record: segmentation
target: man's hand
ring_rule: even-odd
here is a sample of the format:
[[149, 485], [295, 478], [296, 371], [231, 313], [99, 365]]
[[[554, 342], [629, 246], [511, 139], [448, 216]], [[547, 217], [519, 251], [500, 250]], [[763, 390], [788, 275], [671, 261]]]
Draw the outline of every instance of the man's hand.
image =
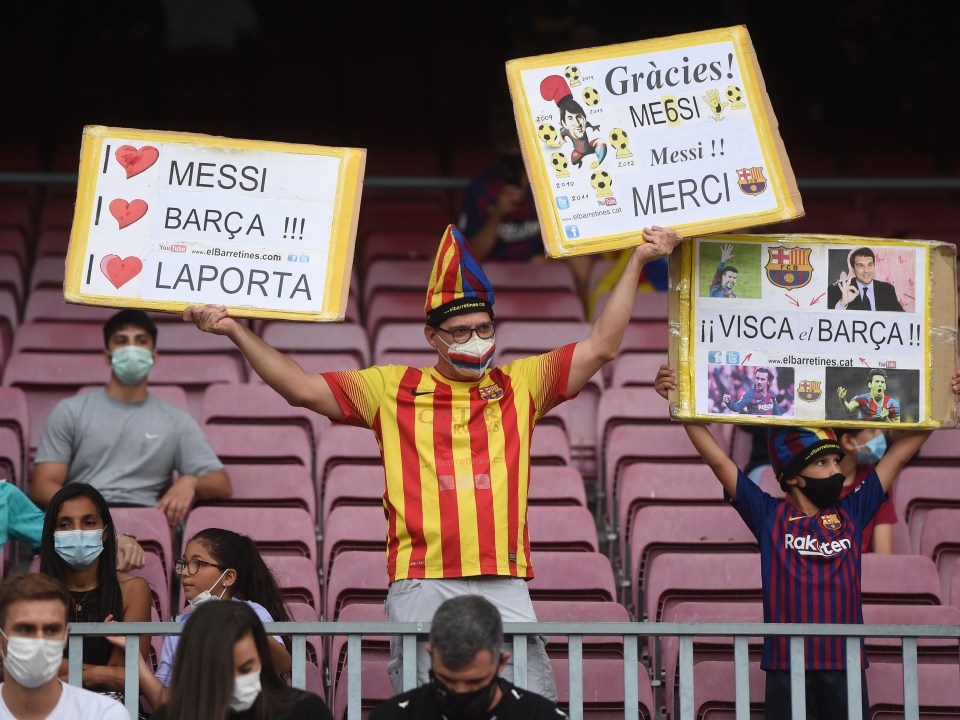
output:
[[960, 369], [956, 369], [951, 381], [953, 393], [960, 396]]
[[668, 390], [675, 390], [677, 386], [674, 368], [668, 364], [662, 364], [659, 369], [655, 379], [655, 389], [664, 399], [668, 399]]
[[231, 336], [237, 328], [236, 320], [230, 318], [226, 307], [221, 305], [205, 305], [203, 306], [188, 306], [183, 312], [182, 318], [184, 322], [193, 322], [201, 331], [219, 335]]
[[654, 225], [649, 228], [643, 228], [643, 237], [646, 242], [637, 247], [634, 252], [637, 258], [646, 263], [661, 257], [669, 256], [683, 238], [676, 230]]
[[841, 296], [837, 304], [847, 308], [850, 302], [857, 298], [859, 294], [857, 287], [853, 285], [854, 275], [842, 272], [840, 276], [840, 280], [836, 283], [840, 290]]
[[166, 515], [168, 523], [172, 526], [176, 525], [183, 521], [190, 510], [196, 495], [198, 480], [196, 476], [181, 476], [177, 482], [173, 483], [169, 489], [159, 501], [157, 505]]
[[841, 386], [837, 388], [837, 393], [840, 400], [845, 402], [847, 394], [846, 388]]
[[121, 535], [117, 537], [117, 564], [116, 569], [121, 572], [126, 572], [133, 569], [139, 569], [145, 566], [145, 554], [143, 549], [136, 539], [128, 535]]
[[724, 394], [723, 394], [721, 399], [724, 404], [728, 404], [731, 400], [731, 395], [726, 393]]
[[721, 248], [720, 262], [725, 264], [734, 257], [733, 252], [733, 244], [727, 244], [720, 247]]

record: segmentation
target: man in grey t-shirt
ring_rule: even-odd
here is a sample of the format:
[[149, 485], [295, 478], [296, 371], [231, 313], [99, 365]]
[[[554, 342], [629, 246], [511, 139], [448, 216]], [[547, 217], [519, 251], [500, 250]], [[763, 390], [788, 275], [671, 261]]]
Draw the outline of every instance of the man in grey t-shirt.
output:
[[[111, 376], [105, 388], [60, 401], [47, 420], [36, 456], [30, 496], [42, 508], [66, 482], [89, 483], [98, 489], [110, 505], [159, 506], [172, 526], [184, 520], [195, 500], [228, 498], [232, 493], [229, 477], [195, 421], [188, 414], [148, 393], [147, 377], [156, 356], [157, 327], [142, 311], [124, 310], [113, 316], [104, 326], [104, 339]], [[175, 469], [181, 477], [171, 485], [171, 474]]]

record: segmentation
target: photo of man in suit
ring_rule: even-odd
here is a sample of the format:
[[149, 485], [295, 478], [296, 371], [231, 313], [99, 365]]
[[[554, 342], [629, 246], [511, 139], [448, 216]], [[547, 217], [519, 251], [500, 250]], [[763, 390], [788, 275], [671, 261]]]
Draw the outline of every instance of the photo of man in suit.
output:
[[869, 247], [861, 247], [851, 253], [849, 264], [851, 273], [841, 272], [839, 280], [828, 288], [828, 308], [838, 310], [871, 310], [904, 312], [903, 308], [897, 297], [896, 290], [892, 284], [874, 279], [876, 268], [875, 253]]

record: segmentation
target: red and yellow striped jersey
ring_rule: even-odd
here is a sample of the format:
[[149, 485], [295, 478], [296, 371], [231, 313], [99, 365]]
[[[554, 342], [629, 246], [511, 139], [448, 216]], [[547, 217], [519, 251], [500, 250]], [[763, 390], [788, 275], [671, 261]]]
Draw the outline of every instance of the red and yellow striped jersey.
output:
[[485, 575], [533, 577], [526, 520], [531, 438], [535, 423], [551, 409], [566, 399], [565, 392], [575, 345], [571, 344], [540, 356], [522, 359], [488, 371], [477, 381], [457, 381], [441, 375], [435, 368], [416, 369], [403, 366], [378, 366], [359, 371], [323, 373], [345, 415], [342, 422], [372, 429], [381, 448], [386, 478], [383, 501], [387, 523], [387, 567], [390, 581], [409, 578], [452, 578]]

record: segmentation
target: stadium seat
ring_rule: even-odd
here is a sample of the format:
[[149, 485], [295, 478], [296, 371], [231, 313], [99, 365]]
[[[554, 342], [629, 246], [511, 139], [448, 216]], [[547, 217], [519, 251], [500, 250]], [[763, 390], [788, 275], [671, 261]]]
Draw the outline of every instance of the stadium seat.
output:
[[498, 321], [547, 321], [584, 322], [584, 311], [582, 302], [575, 292], [560, 293], [545, 291], [526, 291], [508, 290], [506, 291], [496, 291], [494, 309]]
[[19, 228], [27, 237], [33, 233], [34, 227], [31, 210], [29, 204], [26, 199], [20, 196], [6, 195], [0, 195], [0, 224]]
[[[715, 661], [706, 661], [695, 664], [693, 669], [694, 697], [693, 703], [696, 713], [696, 720], [730, 720], [735, 717], [736, 707], [735, 665], [731, 662]], [[763, 720], [765, 699], [765, 673], [759, 668], [759, 662], [750, 662], [749, 667], [749, 720]]]
[[[960, 608], [947, 605], [915, 605], [867, 604], [863, 607], [864, 624], [919, 625], [933, 625], [956, 626], [960, 625]], [[918, 661], [922, 663], [944, 663], [956, 665], [958, 644], [957, 639], [947, 638], [918, 638], [917, 643]], [[899, 638], [881, 637], [867, 637], [865, 641], [865, 650], [871, 662], [900, 662], [902, 658], [902, 642]]]
[[263, 555], [280, 555], [305, 557], [316, 563], [318, 558], [315, 526], [308, 512], [299, 508], [283, 508], [271, 507], [267, 513], [263, 508], [247, 507], [229, 507], [199, 506], [192, 509], [187, 517], [183, 534], [183, 548], [198, 531], [208, 528], [220, 528], [230, 530], [250, 537]]
[[935, 562], [940, 579], [943, 592], [942, 597], [949, 601], [951, 584], [955, 569], [960, 566], [960, 509], [943, 509], [932, 509], [925, 517], [921, 537], [919, 554], [930, 558]]
[[207, 505], [253, 506], [263, 509], [275, 507], [293, 507], [305, 509], [316, 523], [316, 500], [311, 469], [300, 465], [252, 464], [234, 464], [225, 466], [232, 485], [232, 493], [229, 498], [217, 501], [203, 501]]
[[339, 621], [339, 615], [344, 606], [353, 603], [373, 604], [381, 606], [387, 595], [388, 581], [385, 554], [379, 551], [348, 550], [338, 553], [332, 564], [329, 574], [324, 580], [326, 596], [326, 606], [325, 619], [331, 621]]
[[[669, 294], [665, 292], [637, 292], [635, 296], [630, 319], [631, 323], [639, 323], [652, 322], [660, 324], [665, 323], [668, 319], [668, 302]], [[593, 310], [593, 322], [600, 315], [608, 300], [610, 293], [602, 293], [598, 297]]]
[[530, 461], [532, 465], [571, 466], [571, 451], [569, 441], [563, 429], [554, 424], [542, 423], [535, 427], [530, 445]]
[[22, 277], [25, 269], [28, 267], [29, 257], [26, 240], [25, 241], [26, 234], [21, 228], [9, 225], [0, 221], [0, 255], [5, 256], [13, 256], [17, 261]]
[[365, 307], [369, 306], [372, 298], [381, 292], [392, 292], [396, 291], [420, 293], [423, 298], [428, 287], [433, 266], [433, 259], [422, 259], [381, 259], [373, 261], [367, 268], [364, 275], [363, 290], [363, 302]]
[[150, 374], [150, 385], [179, 385], [186, 392], [191, 414], [195, 417], [199, 417], [202, 411], [203, 393], [209, 385], [219, 383], [241, 383], [244, 379], [243, 367], [232, 354], [224, 353], [178, 354], [166, 354], [160, 351], [156, 363]]
[[41, 438], [44, 425], [49, 414], [59, 401], [74, 394], [83, 386], [105, 382], [109, 376], [109, 367], [103, 356], [92, 354], [60, 353], [16, 353], [11, 356], [4, 370], [3, 385], [19, 388], [25, 393], [29, 407], [29, 418], [30, 424], [27, 437], [32, 452]]
[[667, 321], [657, 322], [629, 323], [624, 335], [621, 345], [621, 354], [636, 352], [648, 353], [653, 352], [667, 352], [670, 334]]
[[[387, 670], [388, 659], [374, 658], [367, 659], [361, 650], [362, 663], [361, 668], [361, 717], [368, 717], [373, 708], [395, 695]], [[331, 709], [334, 720], [345, 720], [347, 716], [347, 708], [349, 689], [349, 684], [345, 674], [341, 673], [343, 679], [330, 691], [333, 698]]]
[[[663, 618], [663, 622], [683, 623], [764, 623], [762, 602], [719, 602], [711, 600], [681, 602], [674, 605], [671, 611]], [[693, 640], [693, 664], [708, 661], [732, 661], [734, 657], [734, 641], [732, 636], [696, 636]], [[668, 707], [672, 707], [679, 678], [678, 656], [679, 652], [679, 639], [675, 636], [661, 636], [659, 655], [665, 679], [665, 697]], [[760, 635], [748, 638], [748, 650], [751, 660], [759, 660], [762, 653], [763, 639]]]
[[58, 351], [101, 354], [105, 352], [102, 334], [98, 328], [88, 325], [69, 322], [39, 321], [41, 322], [25, 322], [18, 328], [14, 340], [14, 352], [49, 353]]
[[[5, 252], [0, 243], [0, 290], [11, 293], [18, 309], [22, 309], [25, 301], [25, 287], [22, 268], [19, 260], [14, 253]], [[19, 313], [15, 316], [19, 319]]]
[[30, 414], [27, 397], [23, 390], [16, 387], [0, 386], [0, 428], [11, 433], [16, 442], [18, 450], [14, 451], [14, 447], [10, 438], [5, 438], [5, 452], [10, 453], [11, 468], [15, 469], [19, 468], [19, 472], [16, 478], [10, 478], [14, 483], [23, 488], [26, 481], [24, 474], [27, 468], [29, 443], [30, 421]]
[[[284, 603], [291, 621], [296, 622], [318, 622], [320, 618], [317, 610], [307, 603], [290, 601]], [[316, 635], [307, 635], [306, 639], [308, 664], [314, 665], [319, 672], [324, 666], [325, 655], [324, 648], [326, 644], [324, 636]]]
[[170, 577], [165, 570], [159, 558], [151, 553], [145, 553], [145, 567], [128, 571], [131, 575], [143, 578], [150, 587], [153, 606], [160, 618], [166, 621], [172, 620], [170, 602], [171, 595], [170, 588]]
[[382, 467], [382, 460], [379, 447], [373, 433], [365, 428], [343, 425], [332, 425], [322, 435], [317, 449], [316, 480], [318, 486], [322, 486], [331, 469], [337, 465], [343, 464], [376, 465]]
[[313, 465], [313, 448], [304, 432], [291, 432], [288, 428], [278, 425], [264, 425], [260, 426], [238, 425], [204, 424], [202, 429], [213, 450], [224, 464], [298, 464], [311, 471]]
[[483, 263], [483, 269], [496, 293], [498, 300], [500, 292], [546, 292], [562, 294], [576, 293], [576, 283], [568, 263], [553, 261], [538, 263], [528, 263], [492, 260]]
[[884, 603], [937, 605], [941, 604], [942, 593], [940, 580], [935, 563], [931, 558], [920, 555], [879, 555], [872, 552], [862, 555], [861, 588], [863, 603]]
[[875, 212], [877, 229], [881, 237], [907, 237], [908, 229], [922, 225], [940, 228], [956, 228], [960, 223], [960, 209], [955, 202], [943, 200], [916, 199], [889, 199], [877, 205]]
[[323, 530], [321, 565], [323, 579], [329, 577], [332, 565], [338, 555], [346, 550], [371, 550], [380, 552], [385, 558], [386, 546], [387, 525], [382, 508], [358, 505], [342, 505], [331, 511]]
[[586, 494], [583, 479], [579, 471], [571, 467], [561, 467], [531, 466], [530, 481], [528, 491], [528, 506], [561, 506], [572, 505], [586, 507], [587, 503]]
[[31, 292], [39, 288], [54, 288], [62, 290], [64, 284], [66, 256], [48, 255], [49, 256], [38, 257], [34, 263], [30, 275], [29, 288]]
[[[272, 388], [259, 384], [243, 384], [239, 385], [215, 384], [207, 387], [204, 393], [201, 414], [201, 423], [213, 425], [238, 425], [284, 427], [293, 432], [292, 427], [302, 431], [312, 449], [319, 440], [321, 429], [324, 425], [329, 426], [329, 421], [323, 416], [307, 408], [292, 406]], [[313, 462], [312, 453], [310, 467], [312, 472]]]
[[[372, 232], [362, 240], [360, 269], [363, 276], [375, 260], [423, 260], [433, 262], [438, 249], [440, 237], [443, 231], [443, 226], [436, 230], [428, 228], [425, 232]], [[426, 285], [422, 289], [425, 296]]]
[[174, 563], [178, 558], [173, 555], [173, 541], [169, 524], [163, 511], [156, 507], [112, 507], [111, 513], [118, 535], [128, 533], [134, 536], [147, 554], [155, 556], [161, 564], [162, 571], [167, 579], [165, 586], [168, 597], [169, 595]]
[[619, 483], [613, 490], [613, 506], [616, 510], [611, 526], [619, 533], [622, 557], [629, 542], [632, 520], [640, 509], [647, 507], [661, 508], [665, 512], [671, 512], [674, 506], [697, 506], [726, 507], [721, 486], [711, 470], [704, 462], [685, 464], [634, 463], [624, 467], [619, 476]]
[[[615, 387], [628, 387], [632, 386], [647, 387], [653, 387], [657, 373], [661, 365], [667, 362], [666, 352], [627, 352], [621, 354], [614, 360], [610, 374], [610, 386]], [[668, 412], [666, 401], [661, 399], [665, 412]]]
[[912, 465], [948, 467], [955, 468], [960, 462], [960, 429], [950, 429], [948, 430], [940, 430], [932, 434], [912, 461]]
[[653, 387], [621, 387], [615, 392], [608, 392], [601, 397], [597, 407], [596, 430], [596, 441], [599, 447], [605, 444], [610, 431], [616, 426], [625, 424], [646, 425], [653, 424], [668, 425], [672, 424], [666, 402], [659, 395]]
[[[940, 719], [950, 717], [957, 717], [960, 706], [960, 686], [957, 664], [917, 664], [918, 695], [920, 718]], [[865, 672], [869, 691], [871, 720], [891, 720], [904, 718], [904, 671], [900, 663], [871, 663]]]
[[54, 288], [43, 288], [35, 290], [28, 296], [23, 318], [24, 322], [71, 322], [103, 324], [118, 311], [113, 308], [105, 308], [88, 305], [67, 304], [63, 301], [63, 290]]
[[[365, 308], [363, 324], [371, 338], [378, 338], [379, 328], [388, 323], [410, 323], [424, 316], [425, 290], [391, 291], [384, 290], [373, 295]], [[419, 338], [423, 337], [423, 323], [416, 323], [419, 329]], [[375, 352], [380, 350], [379, 338], [374, 344]]]
[[317, 483], [317, 502], [322, 505], [321, 522], [320, 527], [322, 531], [326, 528], [331, 513], [338, 507], [351, 506], [365, 506], [378, 508], [383, 513], [383, 496], [385, 488], [385, 480], [384, 471], [381, 465], [336, 464], [330, 468], [323, 483]]
[[356, 368], [363, 367], [369, 364], [371, 356], [369, 342], [364, 328], [356, 323], [298, 323], [275, 321], [268, 321], [262, 328], [261, 337], [271, 346], [286, 353], [294, 353], [298, 356], [315, 354], [352, 355], [356, 358]]
[[[382, 357], [384, 353], [395, 352], [422, 354], [423, 358], [427, 365], [435, 365], [437, 358], [437, 351], [428, 344], [423, 334], [424, 322], [388, 322], [380, 325], [378, 330], [373, 336], [374, 364], [384, 364], [378, 358]], [[415, 365], [415, 367], [423, 366], [422, 362]]]
[[[631, 621], [627, 609], [618, 603], [609, 602], [559, 600], [538, 600], [533, 602], [534, 609], [538, 622], [588, 623], [627, 623]], [[623, 657], [623, 640], [621, 635], [602, 636], [596, 635], [582, 636], [582, 652], [585, 657]], [[553, 659], [568, 657], [568, 636], [549, 636], [547, 646], [548, 655]]]
[[19, 436], [15, 430], [9, 427], [0, 425], [0, 480], [8, 482], [22, 489], [26, 488], [26, 477], [23, 456], [23, 447]]
[[[731, 507], [683, 506], [666, 510], [656, 507], [640, 508], [632, 521], [629, 542], [629, 554], [624, 554], [624, 576], [630, 579], [632, 596], [635, 600], [634, 609], [639, 614], [645, 606], [644, 597], [648, 579], [648, 570], [660, 555], [668, 553], [691, 553], [706, 555], [716, 552], [725, 553], [739, 552], [758, 553], [759, 549], [754, 535]], [[759, 563], [759, 559], [753, 556], [752, 561]]]
[[531, 560], [536, 577], [528, 582], [528, 589], [532, 600], [560, 600], [613, 602], [617, 599], [612, 566], [608, 558], [600, 553], [577, 553], [546, 551], [531, 552]]
[[[331, 688], [338, 688], [342, 678], [345, 682], [345, 672], [347, 660], [347, 637], [343, 635], [330, 636], [329, 651], [329, 674]], [[388, 621], [382, 605], [361, 603], [344, 605], [340, 613], [339, 622], [360, 622], [371, 623]], [[372, 661], [388, 662], [390, 658], [390, 636], [365, 634], [361, 640], [361, 653], [362, 661]]]
[[960, 567], [955, 567], [954, 574], [951, 584], [951, 588], [950, 599], [951, 605], [960, 609]]
[[[924, 467], [911, 464], [903, 470], [893, 486], [893, 495], [896, 512], [901, 523], [906, 523], [910, 531], [911, 552], [919, 553], [923, 522], [928, 512], [937, 508], [960, 508], [960, 483], [941, 467]], [[938, 431], [929, 439], [928, 444], [935, 437], [945, 431]]]
[[313, 560], [305, 557], [290, 555], [273, 555], [267, 554], [263, 556], [264, 561], [275, 577], [285, 602], [298, 602], [305, 603], [314, 609], [318, 615], [322, 617], [323, 609], [322, 597], [317, 569]]
[[[621, 720], [624, 716], [624, 663], [619, 659], [584, 657], [582, 669], [583, 715], [584, 720]], [[638, 665], [638, 686], [639, 716], [641, 720], [653, 720], [656, 710], [649, 676], [643, 665]], [[570, 676], [569, 661], [563, 658], [551, 659], [557, 687], [558, 703], [561, 708], [569, 708], [570, 696]]]
[[576, 506], [528, 506], [527, 511], [528, 531], [532, 551], [598, 552], [598, 538], [593, 516], [587, 508]]

